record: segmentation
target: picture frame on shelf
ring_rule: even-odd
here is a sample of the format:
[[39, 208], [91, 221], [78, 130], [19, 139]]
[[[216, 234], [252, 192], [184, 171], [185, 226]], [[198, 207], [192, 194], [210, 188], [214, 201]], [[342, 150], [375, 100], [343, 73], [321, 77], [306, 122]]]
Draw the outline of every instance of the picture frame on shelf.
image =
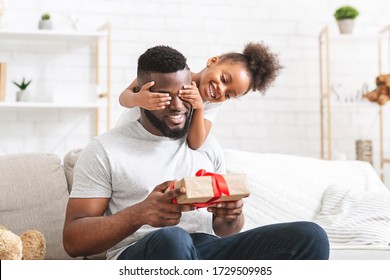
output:
[[4, 62], [0, 62], [0, 102], [4, 102], [5, 100], [6, 80], [6, 78], [7, 64]]

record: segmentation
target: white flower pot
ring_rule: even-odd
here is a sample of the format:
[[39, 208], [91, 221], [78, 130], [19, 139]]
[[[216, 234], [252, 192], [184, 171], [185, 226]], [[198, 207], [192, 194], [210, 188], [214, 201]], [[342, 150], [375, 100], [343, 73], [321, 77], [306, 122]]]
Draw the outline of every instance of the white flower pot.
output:
[[50, 20], [40, 20], [39, 23], [39, 29], [52, 29], [52, 21]]
[[354, 31], [353, 30], [355, 20], [353, 19], [342, 19], [337, 21], [338, 23], [339, 29], [341, 34], [350, 34]]
[[21, 90], [16, 93], [16, 101], [19, 102], [28, 102], [30, 94], [30, 92], [26, 90]]

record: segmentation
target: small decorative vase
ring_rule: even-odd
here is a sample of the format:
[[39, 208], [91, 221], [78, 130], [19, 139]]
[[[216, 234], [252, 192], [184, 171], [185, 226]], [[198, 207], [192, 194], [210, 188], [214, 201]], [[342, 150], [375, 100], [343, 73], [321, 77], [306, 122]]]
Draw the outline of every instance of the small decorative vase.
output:
[[338, 22], [338, 26], [341, 34], [351, 34], [353, 31], [354, 24], [355, 20], [353, 19], [343, 19], [336, 22]]
[[52, 29], [53, 25], [52, 27], [52, 21], [50, 20], [40, 20], [39, 23], [39, 29], [45, 29], [47, 30]]
[[356, 147], [356, 160], [364, 161], [368, 162], [372, 165], [373, 164], [372, 151], [373, 151], [372, 144], [372, 140], [360, 139], [358, 141], [357, 139], [355, 143]]
[[16, 93], [16, 101], [19, 102], [28, 102], [30, 93], [28, 92], [30, 91], [25, 90], [21, 90]]

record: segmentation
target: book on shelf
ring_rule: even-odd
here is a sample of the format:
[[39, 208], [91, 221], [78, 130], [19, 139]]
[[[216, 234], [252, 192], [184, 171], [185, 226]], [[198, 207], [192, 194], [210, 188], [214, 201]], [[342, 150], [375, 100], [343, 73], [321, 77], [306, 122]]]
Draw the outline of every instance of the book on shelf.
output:
[[5, 95], [6, 77], [6, 68], [7, 64], [4, 62], [0, 62], [0, 102], [4, 102], [5, 100]]

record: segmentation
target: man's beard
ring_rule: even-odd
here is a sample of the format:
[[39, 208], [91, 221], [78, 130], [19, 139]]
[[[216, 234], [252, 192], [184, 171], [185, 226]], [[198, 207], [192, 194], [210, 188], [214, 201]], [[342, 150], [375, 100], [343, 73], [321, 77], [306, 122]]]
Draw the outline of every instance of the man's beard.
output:
[[171, 129], [161, 120], [157, 118], [154, 114], [151, 113], [151, 111], [143, 109], [144, 112], [146, 117], [153, 126], [161, 132], [163, 136], [168, 137], [175, 140], [183, 138], [186, 134], [187, 134], [191, 118], [192, 113], [187, 116], [185, 123], [183, 128]]

